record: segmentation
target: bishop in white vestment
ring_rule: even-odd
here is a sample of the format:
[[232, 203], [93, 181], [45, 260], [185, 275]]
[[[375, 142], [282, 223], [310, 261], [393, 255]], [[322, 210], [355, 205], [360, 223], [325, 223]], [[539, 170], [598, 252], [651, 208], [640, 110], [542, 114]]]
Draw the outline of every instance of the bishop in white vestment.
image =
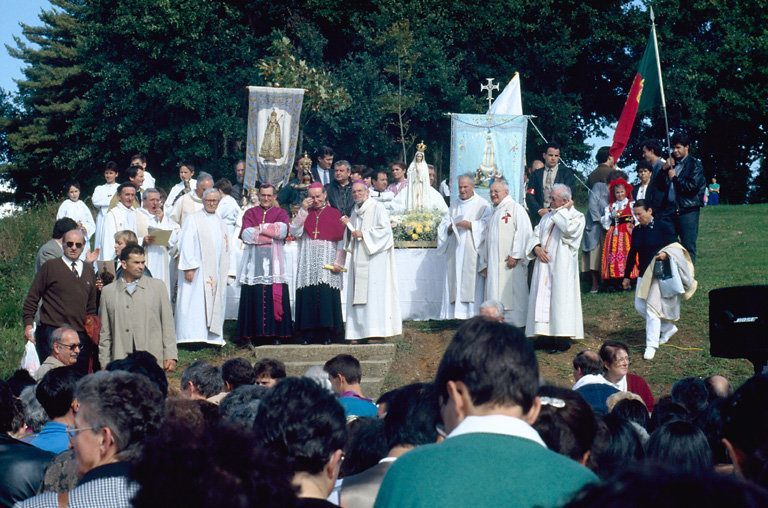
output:
[[579, 252], [585, 225], [585, 216], [573, 206], [570, 189], [562, 184], [555, 184], [552, 190], [550, 211], [544, 215], [535, 229], [527, 248], [528, 258], [535, 261], [530, 291], [526, 330], [526, 336], [541, 336], [580, 339], [584, 339], [579, 274]]
[[221, 195], [218, 190], [212, 189], [206, 191], [203, 197], [204, 209], [186, 218], [182, 227], [179, 243], [178, 278], [178, 290], [176, 304], [176, 323], [177, 343], [202, 342], [224, 346], [223, 329], [225, 310], [226, 283], [229, 260], [228, 240], [225, 226], [215, 212]]
[[131, 183], [124, 183], [119, 186], [117, 193], [118, 201], [116, 205], [107, 213], [104, 224], [104, 229], [101, 242], [102, 246], [99, 257], [100, 260], [112, 260], [116, 257], [114, 247], [115, 243], [114, 236], [117, 232], [127, 230], [137, 233], [136, 209], [131, 208], [136, 195], [136, 189]]
[[449, 214], [441, 222], [438, 228], [438, 254], [448, 256], [447, 275], [444, 287], [441, 309], [441, 319], [466, 319], [477, 315], [484, 296], [484, 280], [479, 274], [479, 249], [484, 236], [486, 225], [492, 214], [491, 204], [474, 192], [474, 179], [469, 175], [461, 175], [459, 179], [459, 201], [449, 209]]
[[531, 222], [524, 208], [510, 197], [508, 184], [503, 180], [498, 179], [491, 185], [490, 192], [491, 200], [495, 207], [494, 213], [488, 223], [485, 236], [480, 253], [481, 258], [480, 269], [486, 273], [485, 300], [498, 300], [505, 306], [504, 317], [505, 322], [521, 328], [525, 326], [528, 306], [528, 269], [527, 248], [532, 232]]
[[344, 239], [345, 249], [351, 256], [349, 267], [345, 340], [355, 340], [371, 337], [388, 337], [402, 334], [402, 325], [395, 265], [394, 241], [388, 213], [383, 205], [374, 199], [369, 198], [367, 186], [361, 182], [355, 182], [352, 188], [352, 195], [355, 203], [350, 219], [342, 218], [347, 228]]

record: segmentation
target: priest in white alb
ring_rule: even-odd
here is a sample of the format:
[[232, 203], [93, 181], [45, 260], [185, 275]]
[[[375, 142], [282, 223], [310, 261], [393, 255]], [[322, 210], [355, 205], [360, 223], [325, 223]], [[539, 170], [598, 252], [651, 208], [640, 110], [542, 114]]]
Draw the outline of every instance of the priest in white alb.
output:
[[94, 249], [101, 249], [103, 236], [104, 222], [109, 209], [109, 205], [117, 190], [118, 184], [116, 180], [118, 173], [116, 162], [110, 161], [107, 164], [103, 172], [106, 184], [98, 185], [94, 190], [91, 200], [93, 206], [97, 209], [96, 224], [94, 240]]
[[579, 274], [579, 252], [585, 225], [585, 216], [574, 207], [570, 188], [563, 184], [556, 184], [552, 187], [550, 210], [543, 215], [528, 244], [527, 253], [528, 259], [535, 261], [530, 291], [526, 330], [526, 335], [530, 337], [539, 337], [544, 348], [552, 352], [563, 351], [570, 348], [570, 339], [584, 339]]
[[189, 216], [184, 220], [179, 241], [178, 282], [178, 289], [175, 318], [177, 343], [202, 342], [224, 346], [223, 329], [225, 310], [226, 283], [229, 260], [228, 239], [225, 226], [215, 212], [221, 197], [220, 192], [215, 189], [207, 189], [203, 195], [204, 209]]
[[183, 227], [185, 219], [195, 213], [196, 213], [204, 208], [202, 199], [205, 190], [213, 188], [214, 184], [213, 177], [208, 173], [204, 172], [200, 172], [197, 181], [195, 191], [186, 193], [184, 196], [177, 200], [170, 215], [171, 220]]
[[444, 287], [441, 309], [441, 319], [466, 319], [476, 316], [484, 299], [484, 280], [479, 273], [479, 251], [485, 232], [486, 225], [492, 214], [492, 209], [489, 203], [474, 192], [474, 179], [472, 175], [466, 174], [459, 177], [459, 200], [450, 207], [449, 213], [441, 222], [438, 228], [438, 254], [447, 256], [447, 275]]
[[102, 247], [99, 258], [101, 260], [115, 260], [115, 252], [114, 247], [115, 243], [114, 236], [117, 232], [129, 230], [137, 234], [137, 228], [136, 209], [131, 208], [136, 196], [136, 189], [132, 183], [124, 183], [119, 185], [116, 194], [118, 199], [117, 203], [107, 214], [104, 223], [104, 227], [101, 242]]
[[341, 217], [346, 227], [344, 242], [346, 251], [351, 255], [347, 285], [347, 303], [345, 339], [351, 341], [367, 338], [374, 338], [395, 336], [403, 333], [395, 265], [394, 240], [388, 213], [383, 204], [369, 197], [369, 192], [365, 183], [359, 181], [352, 184], [352, 196], [355, 204], [350, 218]]
[[[179, 226], [163, 213], [161, 202], [161, 194], [157, 189], [151, 188], [144, 191], [142, 198], [142, 206], [137, 212], [137, 235], [146, 252], [146, 265], [153, 277], [161, 280], [165, 283], [169, 297], [172, 301], [171, 295], [172, 281], [169, 250], [176, 251], [175, 247], [178, 240]], [[170, 231], [170, 236], [167, 242], [159, 242], [159, 234], [166, 235], [165, 231]]]
[[480, 262], [481, 274], [485, 274], [485, 300], [499, 300], [504, 306], [504, 321], [520, 328], [525, 327], [528, 303], [528, 263], [526, 249], [532, 233], [531, 222], [524, 208], [509, 195], [509, 186], [504, 179], [496, 179], [490, 187], [490, 197], [495, 208], [486, 228], [486, 234], [480, 250]]

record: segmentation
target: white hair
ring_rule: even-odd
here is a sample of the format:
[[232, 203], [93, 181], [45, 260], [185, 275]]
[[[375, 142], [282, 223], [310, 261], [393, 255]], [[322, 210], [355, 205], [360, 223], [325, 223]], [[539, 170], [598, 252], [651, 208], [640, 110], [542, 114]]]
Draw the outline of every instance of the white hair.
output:
[[213, 188], [209, 188], [204, 191], [203, 194], [203, 199], [212, 194], [215, 193], [219, 196], [219, 199], [221, 199], [221, 194], [220, 190], [214, 187]]
[[504, 305], [499, 300], [485, 300], [480, 306], [480, 309], [494, 309], [497, 317], [503, 317], [504, 315], [505, 309]]
[[458, 177], [458, 182], [462, 179], [467, 179], [470, 181], [473, 188], [475, 187], [474, 175], [470, 173], [466, 173], [464, 174], [463, 174]]
[[509, 191], [509, 186], [507, 182], [504, 178], [496, 178], [498, 179], [494, 179], [494, 181], [492, 185], [497, 184], [501, 185], [504, 190]]
[[570, 200], [572, 197], [571, 189], [566, 185], [561, 183], [558, 183], [553, 185], [552, 189], [552, 193], [557, 193], [562, 199]]

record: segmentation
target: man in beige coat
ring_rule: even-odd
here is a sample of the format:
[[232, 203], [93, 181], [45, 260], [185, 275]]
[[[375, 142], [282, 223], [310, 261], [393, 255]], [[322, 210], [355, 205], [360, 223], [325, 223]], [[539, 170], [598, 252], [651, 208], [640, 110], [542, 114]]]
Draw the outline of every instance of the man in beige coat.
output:
[[121, 359], [135, 351], [146, 351], [155, 356], [162, 367], [169, 372], [174, 370], [177, 362], [177, 353], [174, 321], [167, 289], [161, 280], [143, 276], [145, 268], [145, 251], [140, 245], [127, 245], [121, 253], [120, 260], [123, 270], [121, 278], [104, 287], [101, 297], [100, 310], [101, 327], [99, 347], [99, 357], [102, 366], [106, 366], [110, 361]]

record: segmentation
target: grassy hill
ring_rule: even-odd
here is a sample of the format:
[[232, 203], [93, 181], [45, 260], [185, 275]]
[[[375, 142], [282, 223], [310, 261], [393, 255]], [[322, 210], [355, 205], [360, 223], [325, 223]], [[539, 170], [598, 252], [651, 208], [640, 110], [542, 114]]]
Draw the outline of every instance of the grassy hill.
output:
[[[646, 377], [657, 396], [668, 392], [671, 383], [683, 376], [705, 376], [716, 373], [725, 375], [738, 384], [751, 374], [752, 366], [745, 360], [726, 360], [710, 358], [708, 340], [708, 292], [712, 289], [737, 285], [768, 284], [768, 243], [761, 234], [768, 228], [768, 205], [736, 205], [703, 208], [700, 222], [699, 253], [696, 276], [700, 287], [692, 299], [684, 303], [678, 333], [669, 344], [662, 346], [652, 363], [641, 359], [644, 348], [644, 323], [633, 307], [633, 293], [582, 294], [586, 338], [568, 353], [554, 356], [539, 354], [542, 374], [552, 382], [567, 386], [571, 381], [571, 358], [576, 351], [587, 347], [597, 349], [603, 339], [610, 338], [624, 340], [630, 344], [632, 360], [631, 370]], [[23, 348], [23, 330], [21, 324], [21, 305], [32, 277], [35, 250], [49, 237], [55, 213], [55, 205], [48, 205], [0, 221], [0, 376], [6, 377], [17, 367]], [[389, 388], [414, 380], [429, 380], [458, 322], [430, 322], [406, 322], [403, 336], [396, 339], [398, 354], [386, 383]], [[242, 354], [229, 345], [224, 348], [197, 347], [180, 351], [180, 370], [199, 357], [218, 363], [229, 357]], [[233, 332], [233, 323], [228, 322], [226, 329]]]

